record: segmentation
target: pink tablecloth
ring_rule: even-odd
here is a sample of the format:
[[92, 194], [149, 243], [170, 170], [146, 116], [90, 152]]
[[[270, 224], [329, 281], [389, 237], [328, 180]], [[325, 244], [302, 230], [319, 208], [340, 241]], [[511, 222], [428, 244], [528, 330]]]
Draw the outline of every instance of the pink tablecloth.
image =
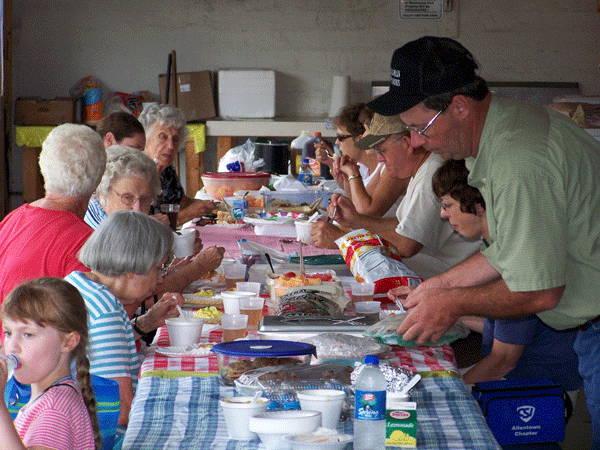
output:
[[[227, 252], [225, 257], [240, 257], [240, 251], [237, 243], [238, 239], [244, 239], [261, 244], [282, 252], [289, 254], [299, 251], [299, 244], [294, 238], [290, 238], [275, 236], [255, 235], [252, 225], [248, 225], [241, 228], [229, 228], [225, 226], [213, 225], [208, 225], [203, 227], [196, 227], [205, 247], [217, 245], [225, 247]], [[318, 248], [312, 245], [308, 245], [303, 247], [303, 255], [310, 255], [335, 254], [340, 254], [339, 249], [324, 249]]]

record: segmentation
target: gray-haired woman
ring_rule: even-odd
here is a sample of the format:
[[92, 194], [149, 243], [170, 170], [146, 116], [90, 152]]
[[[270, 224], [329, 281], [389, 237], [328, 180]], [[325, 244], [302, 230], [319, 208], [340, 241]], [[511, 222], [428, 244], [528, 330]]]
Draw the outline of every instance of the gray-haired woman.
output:
[[145, 314], [131, 320], [125, 308], [136, 309], [144, 299], [154, 292], [158, 284], [162, 283], [162, 267], [166, 263], [173, 244], [173, 235], [170, 229], [146, 215], [135, 211], [117, 211], [109, 216], [90, 237], [79, 252], [79, 259], [91, 272], [74, 271], [64, 279], [76, 287], [84, 298], [88, 312], [90, 373], [119, 381], [121, 404], [119, 427], [126, 427], [139, 373], [140, 361], [136, 348], [136, 340], [163, 325], [166, 318], [178, 316], [176, 306], [184, 304], [180, 294], [166, 294]]
[[31, 203], [23, 205], [8, 215], [0, 224], [0, 302], [15, 286], [23, 281], [46, 276], [63, 277], [74, 270], [86, 270], [76, 258], [77, 253], [92, 232], [83, 220], [90, 197], [96, 188], [105, 169], [106, 155], [101, 139], [97, 133], [85, 125], [63, 124], [53, 129], [43, 143], [39, 163], [45, 186], [45, 196]]
[[[128, 146], [114, 145], [106, 149], [107, 159], [105, 172], [89, 204], [84, 220], [95, 230], [101, 224], [108, 215], [120, 210], [135, 210], [149, 215], [151, 206], [155, 201], [161, 190], [159, 176], [154, 162], [146, 154]], [[168, 226], [168, 221], [160, 221]]]
[[[94, 230], [110, 215], [117, 211], [128, 210], [133, 210], [149, 215], [151, 205], [155, 202], [160, 190], [159, 176], [154, 162], [145, 154], [133, 148], [115, 145], [106, 149], [107, 157], [106, 169], [97, 189], [89, 203], [85, 220]], [[167, 291], [180, 292], [184, 289], [193, 281], [215, 269], [220, 265], [224, 252], [223, 248], [213, 247], [202, 250], [201, 240], [197, 238], [194, 250], [194, 256], [181, 261], [176, 261], [165, 276], [163, 285], [159, 285], [157, 293]], [[164, 215], [165, 221], [156, 215], [152, 217], [168, 226], [168, 221]]]
[[139, 118], [146, 132], [146, 145], [144, 151], [149, 157], [153, 159], [160, 174], [162, 192], [158, 197], [156, 206], [152, 210], [152, 214], [160, 213], [160, 204], [180, 204], [180, 210], [178, 216], [178, 223], [182, 224], [192, 219], [211, 212], [215, 207], [215, 203], [211, 201], [195, 200], [185, 195], [175, 169], [172, 165], [178, 150], [184, 144], [188, 134], [186, 124], [185, 115], [180, 109], [167, 105], [153, 105], [143, 110]]

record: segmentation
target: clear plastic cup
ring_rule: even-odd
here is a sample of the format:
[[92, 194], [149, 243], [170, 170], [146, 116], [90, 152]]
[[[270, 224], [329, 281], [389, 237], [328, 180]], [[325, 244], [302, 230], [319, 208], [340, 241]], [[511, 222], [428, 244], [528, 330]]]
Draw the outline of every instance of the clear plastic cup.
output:
[[233, 289], [236, 287], [236, 283], [246, 281], [246, 265], [239, 263], [231, 263], [223, 266], [224, 275], [227, 289]]
[[363, 283], [356, 283], [351, 285], [352, 299], [354, 303], [360, 302], [371, 301], [373, 300], [375, 285], [374, 283], [365, 282]]
[[224, 310], [225, 314], [239, 314], [239, 299], [245, 297], [253, 297], [256, 295], [252, 292], [242, 291], [225, 291], [220, 294], [223, 300]]
[[240, 314], [248, 315], [248, 330], [256, 331], [258, 329], [258, 325], [262, 317], [263, 310], [264, 304], [265, 299], [260, 297], [240, 297], [239, 300], [239, 306]]
[[355, 309], [357, 316], [363, 316], [367, 318], [371, 318], [379, 320], [381, 308], [381, 302], [377, 301], [364, 301], [362, 302], [355, 303]]
[[244, 338], [246, 334], [248, 322], [248, 316], [241, 314], [225, 314], [221, 316], [221, 324], [223, 331], [223, 342], [228, 342], [233, 341], [237, 339]]
[[260, 295], [261, 283], [257, 282], [251, 282], [247, 281], [249, 282], [238, 282], [236, 283], [236, 287], [237, 291], [254, 292], [255, 296], [259, 296]]

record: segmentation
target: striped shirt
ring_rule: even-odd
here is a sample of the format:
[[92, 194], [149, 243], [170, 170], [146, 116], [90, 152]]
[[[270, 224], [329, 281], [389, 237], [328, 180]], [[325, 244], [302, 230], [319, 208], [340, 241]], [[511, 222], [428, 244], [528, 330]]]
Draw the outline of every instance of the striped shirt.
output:
[[88, 357], [90, 361], [90, 372], [99, 376], [112, 379], [119, 377], [131, 377], [134, 393], [137, 386], [140, 365], [140, 360], [137, 353], [134, 334], [130, 320], [121, 301], [110, 292], [107, 287], [86, 277], [82, 272], [74, 271], [64, 279], [77, 287], [85, 301], [88, 314], [89, 340]]
[[14, 422], [15, 427], [26, 447], [37, 446], [43, 446], [58, 450], [95, 450], [94, 437], [90, 417], [80, 392], [76, 389], [64, 385], [69, 384], [75, 388], [75, 381], [71, 379], [52, 387], [35, 400], [33, 404], [20, 410]]
[[91, 198], [88, 204], [88, 208], [84, 217], [84, 221], [95, 231], [104, 220], [107, 216], [105, 212], [102, 207], [96, 199]]

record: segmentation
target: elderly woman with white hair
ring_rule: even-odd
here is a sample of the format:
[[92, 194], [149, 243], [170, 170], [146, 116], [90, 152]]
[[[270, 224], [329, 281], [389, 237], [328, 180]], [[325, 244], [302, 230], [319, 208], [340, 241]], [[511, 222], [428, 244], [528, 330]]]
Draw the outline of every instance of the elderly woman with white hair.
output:
[[126, 308], [136, 309], [143, 299], [154, 293], [157, 285], [162, 283], [163, 265], [167, 262], [173, 243], [173, 233], [169, 228], [146, 215], [135, 211], [117, 211], [109, 216], [90, 237], [79, 252], [79, 259], [91, 272], [74, 271], [64, 278], [79, 290], [85, 301], [88, 313], [90, 373], [119, 381], [121, 408], [119, 423], [122, 431], [126, 427], [139, 373], [140, 361], [136, 348], [136, 341], [165, 323], [166, 318], [178, 316], [177, 306], [184, 304], [181, 294], [166, 294], [145, 314], [130, 320]]
[[[115, 145], [107, 148], [107, 158], [106, 169], [101, 181], [91, 199], [84, 219], [93, 229], [97, 229], [107, 216], [122, 210], [134, 210], [148, 215], [151, 207], [155, 202], [160, 190], [160, 182], [158, 172], [154, 163], [146, 154], [130, 147]], [[215, 269], [220, 265], [225, 250], [219, 247], [212, 247], [202, 250], [201, 240], [197, 239], [194, 251], [195, 256], [187, 258], [183, 261], [178, 260], [171, 268], [164, 278], [164, 282], [158, 289], [158, 293], [165, 291], [181, 292], [192, 282]], [[169, 221], [152, 216], [167, 226]]]
[[45, 196], [29, 204], [25, 204], [12, 212], [0, 223], [0, 303], [15, 286], [23, 281], [46, 276], [63, 277], [75, 270], [88, 270], [76, 258], [77, 253], [93, 231], [83, 220], [90, 198], [105, 171], [106, 153], [101, 139], [97, 133], [85, 125], [65, 124], [53, 129], [43, 143], [39, 163], [45, 186]]
[[216, 207], [213, 201], [196, 200], [186, 196], [175, 169], [172, 165], [178, 150], [185, 142], [188, 133], [184, 114], [180, 109], [167, 105], [153, 105], [144, 109], [139, 118], [146, 132], [146, 145], [144, 151], [149, 157], [153, 159], [160, 175], [162, 192], [158, 197], [156, 206], [152, 208], [151, 214], [160, 213], [160, 204], [180, 204], [178, 219], [178, 224], [182, 224], [192, 219], [211, 212]]

